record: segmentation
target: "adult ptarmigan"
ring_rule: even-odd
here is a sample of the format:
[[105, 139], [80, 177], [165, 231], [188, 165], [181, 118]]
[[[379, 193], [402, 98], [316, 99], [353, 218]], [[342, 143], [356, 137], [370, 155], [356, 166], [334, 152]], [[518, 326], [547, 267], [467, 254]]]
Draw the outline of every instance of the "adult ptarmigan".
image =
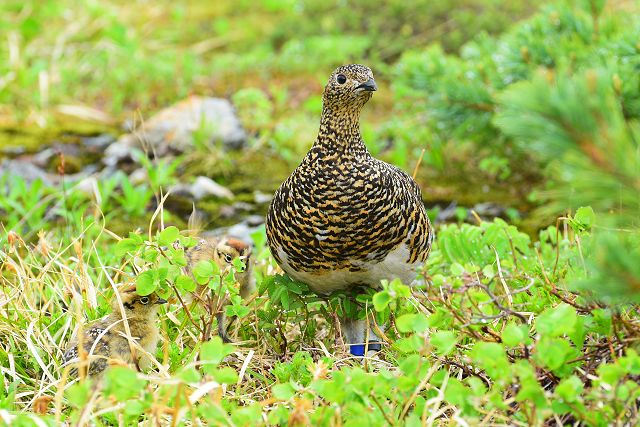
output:
[[[368, 151], [361, 137], [359, 119], [361, 110], [377, 88], [372, 71], [366, 66], [353, 64], [339, 67], [331, 75], [323, 93], [323, 107], [318, 135], [314, 144], [300, 164], [276, 192], [266, 218], [266, 231], [269, 246], [274, 257], [283, 270], [292, 277], [308, 284], [313, 291], [322, 294], [361, 285], [377, 287], [382, 279], [392, 280], [398, 278], [410, 285], [416, 277], [416, 268], [424, 263], [428, 256], [434, 234], [422, 201], [420, 189], [414, 180], [399, 168], [374, 158]], [[353, 354], [363, 354], [366, 333], [364, 322], [342, 319], [342, 327]]]

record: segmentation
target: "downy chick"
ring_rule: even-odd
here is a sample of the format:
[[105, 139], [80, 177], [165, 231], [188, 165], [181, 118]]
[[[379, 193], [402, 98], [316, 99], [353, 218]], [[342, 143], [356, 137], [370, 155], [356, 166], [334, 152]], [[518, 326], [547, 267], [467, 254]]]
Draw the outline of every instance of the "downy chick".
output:
[[159, 340], [159, 332], [156, 322], [158, 306], [168, 302], [154, 293], [147, 296], [141, 296], [136, 293], [136, 286], [132, 285], [119, 290], [122, 307], [115, 296], [112, 305], [112, 312], [104, 318], [92, 323], [79, 335], [73, 337], [68, 345], [63, 358], [64, 364], [77, 363], [70, 371], [70, 377], [78, 377], [78, 369], [84, 369], [80, 351], [86, 352], [88, 364], [87, 374], [92, 377], [100, 377], [111, 362], [116, 360], [127, 364], [136, 362], [139, 367], [145, 369], [150, 366], [150, 360], [145, 356], [138, 354], [134, 360], [130, 344], [127, 338], [123, 315], [123, 310], [131, 335], [144, 350], [154, 354]]
[[[189, 249], [186, 254], [187, 260], [187, 270], [191, 273], [194, 267], [201, 261], [212, 261], [220, 267], [221, 272], [227, 271], [232, 267], [234, 258], [239, 258], [244, 262], [245, 267], [244, 271], [235, 273], [235, 278], [239, 286], [239, 294], [245, 301], [255, 288], [255, 279], [252, 273], [251, 259], [252, 251], [251, 246], [238, 238], [226, 237], [200, 239], [199, 243], [195, 246]], [[232, 342], [228, 336], [224, 310], [220, 309], [216, 314], [216, 318], [218, 323], [218, 335], [226, 342]], [[210, 290], [205, 286], [199, 286], [194, 293], [194, 300], [203, 301], [206, 294]], [[230, 303], [228, 296], [225, 295], [219, 306], [224, 307]]]

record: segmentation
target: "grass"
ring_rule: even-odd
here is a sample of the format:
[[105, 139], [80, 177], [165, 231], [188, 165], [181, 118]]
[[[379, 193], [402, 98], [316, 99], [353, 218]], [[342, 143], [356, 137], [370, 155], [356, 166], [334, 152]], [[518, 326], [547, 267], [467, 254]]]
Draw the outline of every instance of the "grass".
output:
[[[234, 192], [269, 184], [305, 152], [317, 127], [322, 82], [330, 68], [348, 58], [372, 64], [382, 85], [364, 121], [363, 132], [372, 152], [410, 170], [426, 144], [425, 165], [457, 173], [485, 188], [492, 175], [506, 187], [513, 203], [522, 203], [529, 188], [516, 188], [504, 175], [519, 168], [499, 154], [478, 159], [476, 138], [498, 131], [487, 119], [467, 136], [440, 137], [412, 102], [424, 92], [408, 92], [394, 65], [401, 52], [415, 73], [424, 55], [438, 59], [481, 29], [498, 33], [510, 17], [528, 13], [520, 2], [470, 1], [452, 11], [448, 1], [431, 2], [429, 19], [411, 9], [425, 4], [389, 1], [387, 13], [368, 17], [368, 3], [284, 2], [192, 2], [189, 7], [169, 1], [55, 1], [45, 3], [8, 1], [0, 6], [0, 81], [0, 123], [11, 130], [2, 141], [22, 146], [32, 132], [37, 144], [58, 133], [57, 127], [87, 121], [110, 129], [137, 109], [146, 115], [192, 92], [231, 97], [253, 139], [240, 157], [202, 147], [180, 159], [142, 160], [149, 181], [134, 185], [122, 173], [100, 181], [89, 195], [65, 181], [51, 188], [10, 175], [1, 177], [0, 218], [0, 425], [291, 425], [594, 425], [633, 425], [640, 422], [640, 312], [638, 308], [638, 232], [631, 208], [624, 223], [620, 214], [583, 207], [526, 233], [503, 220], [462, 222], [470, 212], [460, 209], [457, 224], [438, 224], [436, 244], [413, 289], [395, 281], [358, 296], [356, 303], [340, 293], [325, 298], [312, 295], [306, 286], [283, 276], [266, 248], [264, 230], [253, 233], [257, 292], [246, 304], [239, 300], [233, 275], [212, 270], [202, 276], [217, 293], [233, 295], [229, 310], [237, 315], [229, 331], [236, 344], [226, 345], [203, 329], [216, 322], [203, 308], [186, 309], [179, 301], [191, 285], [181, 278], [184, 252], [174, 241], [189, 244], [183, 218], [169, 210], [161, 191], [188, 171], [244, 177], [233, 185]], [[102, 382], [71, 381], [60, 359], [74, 329], [108, 313], [115, 286], [133, 283], [172, 297], [158, 318], [162, 336], [151, 371], [138, 373], [133, 367], [113, 366]], [[360, 360], [347, 354], [336, 318], [346, 312], [383, 328], [384, 348], [377, 356]], [[467, 180], [462, 191], [446, 191], [449, 181], [429, 177], [422, 184], [434, 201], [480, 192]], [[636, 124], [626, 115], [616, 146], [632, 171]], [[587, 29], [599, 4], [580, 2], [587, 6], [580, 14], [562, 13], [568, 28]], [[529, 87], [545, 101], [565, 100], [541, 81]], [[556, 23], [540, 14], [536, 21], [544, 34], [553, 33]], [[612, 19], [603, 35], [629, 30]], [[262, 150], [273, 154], [273, 162], [256, 168]], [[617, 192], [609, 192], [592, 203], [607, 207]], [[505, 123], [536, 118], [517, 110]], [[526, 123], [516, 130], [542, 144]], [[445, 49], [422, 49], [432, 39], [441, 40]], [[464, 69], [473, 59], [446, 59]], [[438, 84], [417, 72], [416, 84]], [[634, 101], [634, 88], [623, 84], [625, 96]], [[578, 120], [587, 117], [568, 107], [567, 115]], [[627, 69], [621, 83], [632, 82], [633, 69]], [[608, 7], [629, 7], [630, 2], [611, 2]], [[526, 59], [515, 39], [516, 58]], [[580, 201], [589, 201], [592, 193], [582, 190]], [[571, 31], [561, 32], [571, 42], [578, 40]], [[487, 176], [472, 171], [476, 162]], [[618, 94], [605, 92], [614, 105]]]
[[[442, 32], [430, 33], [430, 27], [445, 23], [448, 30], [456, 35], [448, 45], [454, 50], [478, 30], [501, 31], [512, 16], [521, 16], [529, 11], [522, 1], [506, 8], [493, 1], [486, 6], [486, 21], [472, 21], [471, 28], [466, 28], [470, 12], [479, 7], [480, 1], [470, 0], [451, 16], [444, 13], [448, 8], [449, 0], [430, 7], [434, 13], [423, 19], [417, 19], [415, 14], [429, 3], [410, 5], [390, 0], [387, 6], [396, 12], [390, 20], [372, 16], [365, 1], [349, 7], [340, 2], [330, 5], [314, 0], [306, 0], [296, 7], [294, 2], [204, 2], [175, 3], [165, 0], [157, 2], [108, 0], [104, 2], [57, 0], [42, 5], [38, 2], [8, 0], [1, 5], [0, 38], [5, 40], [0, 49], [0, 124], [5, 127], [70, 125], [65, 116], [112, 125], [117, 124], [137, 109], [147, 115], [192, 93], [211, 94], [228, 98], [239, 89], [253, 87], [271, 94], [275, 91], [295, 91], [291, 95], [303, 102], [312, 92], [303, 87], [318, 89], [330, 70], [348, 60], [366, 61], [383, 76], [389, 62], [405, 49], [408, 36], [412, 46], [419, 46], [441, 36]], [[327, 18], [326, 7], [334, 9], [333, 18]], [[362, 24], [366, 21], [378, 30], [373, 32]], [[404, 25], [400, 35], [397, 30]]]
[[[155, 233], [161, 223], [168, 224], [160, 207], [147, 231], [125, 239], [113, 233], [99, 217], [87, 217], [82, 228], [40, 234], [34, 245], [14, 233], [5, 233], [0, 258], [2, 297], [0, 304], [1, 365], [4, 391], [0, 398], [0, 415], [31, 426], [36, 413], [51, 426], [61, 422], [129, 425], [141, 421], [171, 425], [335, 424], [360, 425], [468, 422], [525, 425], [576, 420], [588, 425], [637, 420], [638, 412], [630, 403], [640, 395], [640, 389], [633, 379], [640, 374], [640, 359], [634, 351], [640, 338], [638, 313], [634, 306], [610, 306], [566, 287], [585, 274], [583, 257], [589, 257], [590, 225], [580, 226], [584, 213], [557, 230], [553, 227], [541, 232], [536, 242], [502, 221], [440, 227], [437, 245], [421, 275], [427, 285], [412, 290], [398, 282], [386, 283], [379, 292], [362, 295], [356, 307], [340, 294], [321, 299], [307, 293], [305, 285], [281, 276], [266, 247], [264, 231], [256, 232], [255, 271], [259, 290], [230, 329], [236, 345], [225, 345], [217, 338], [205, 339], [197, 326], [209, 320], [204, 310], [188, 311], [178, 302], [172, 268], [179, 269], [181, 250], [167, 252], [159, 248], [178, 235], [176, 229]], [[158, 291], [171, 293], [171, 304], [159, 314], [162, 337], [151, 372], [138, 373], [123, 365], [112, 368], [102, 382], [70, 382], [60, 360], [74, 328], [106, 314], [116, 285], [135, 282], [142, 272], [151, 272], [168, 265], [169, 277], [154, 284]], [[369, 321], [387, 325], [384, 350], [376, 357], [359, 360], [346, 353], [333, 313], [369, 313]], [[214, 287], [219, 292], [234, 292], [234, 281], [226, 279]], [[591, 409], [604, 404], [605, 409], [595, 415]]]

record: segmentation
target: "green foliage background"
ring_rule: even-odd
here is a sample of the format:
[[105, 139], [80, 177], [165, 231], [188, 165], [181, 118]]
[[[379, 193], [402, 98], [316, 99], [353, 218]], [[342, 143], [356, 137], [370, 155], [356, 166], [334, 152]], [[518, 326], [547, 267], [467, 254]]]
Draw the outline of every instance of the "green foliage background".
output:
[[[372, 152], [410, 171], [423, 148], [429, 149], [418, 175], [425, 193], [436, 194], [450, 174], [482, 198], [481, 187], [523, 189], [507, 193], [517, 207], [526, 196], [546, 225], [527, 232], [501, 219], [455, 223], [438, 225], [436, 245], [415, 289], [396, 281], [359, 296], [356, 305], [340, 293], [324, 299], [308, 293], [306, 285], [276, 274], [262, 231], [254, 233], [258, 295], [245, 306], [237, 295], [232, 273], [244, 267], [237, 262], [229, 273], [204, 264], [195, 276], [217, 293], [232, 295], [227, 314], [238, 316], [232, 330], [238, 345], [226, 345], [202, 332], [206, 312], [188, 313], [177, 303], [162, 314], [163, 344], [156, 354], [158, 365], [147, 375], [116, 366], [99, 385], [84, 380], [69, 386], [60, 359], [74, 325], [98, 318], [107, 311], [115, 283], [135, 281], [141, 293], [184, 294], [196, 285], [183, 273], [184, 248], [194, 244], [171, 211], [149, 211], [153, 198], [177, 179], [182, 163], [212, 165], [196, 158], [140, 162], [149, 172], [149, 181], [133, 185], [123, 173], [98, 183], [99, 198], [73, 190], [53, 189], [9, 174], [1, 178], [0, 216], [5, 232], [0, 238], [0, 376], [0, 420], [17, 425], [87, 423], [90, 412], [101, 414], [92, 422], [103, 425], [143, 422], [224, 425], [374, 425], [487, 424], [532, 425], [565, 424], [601, 426], [639, 423], [640, 329], [640, 151], [638, 122], [640, 111], [640, 16], [636, 2], [583, 0], [542, 5], [534, 13], [525, 2], [480, 1], [390, 2], [373, 11], [371, 2], [269, 1], [182, 5], [166, 2], [70, 2], [59, 0], [42, 4], [7, 1], [0, 6], [0, 32], [8, 42], [0, 47], [0, 116], [4, 127], [47, 130], [66, 122], [63, 104], [89, 105], [104, 124], [121, 119], [137, 107], [148, 113], [192, 92], [230, 96], [252, 135], [249, 151], [267, 150], [289, 170], [306, 150], [316, 129], [321, 83], [332, 66], [353, 60], [369, 63], [393, 95], [376, 97], [363, 130]], [[368, 315], [369, 321], [387, 325], [384, 350], [375, 359], [355, 360], [344, 352], [334, 314]], [[124, 239], [110, 228], [122, 217], [129, 225]], [[223, 168], [228, 152], [203, 156]]]

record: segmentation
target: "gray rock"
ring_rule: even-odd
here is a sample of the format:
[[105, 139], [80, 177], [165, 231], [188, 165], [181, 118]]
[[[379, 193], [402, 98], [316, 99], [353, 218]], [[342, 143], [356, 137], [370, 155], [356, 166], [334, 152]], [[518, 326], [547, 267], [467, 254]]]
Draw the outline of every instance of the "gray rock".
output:
[[251, 215], [247, 217], [246, 217], [244, 221], [249, 227], [257, 227], [263, 224], [266, 218], [262, 215]]
[[104, 151], [115, 139], [112, 135], [108, 134], [102, 134], [95, 136], [87, 137], [83, 137], [82, 140], [83, 145], [87, 150], [91, 152]]
[[171, 189], [171, 194], [186, 197], [192, 197], [197, 200], [198, 200], [208, 197], [216, 197], [220, 198], [233, 199], [234, 195], [230, 190], [207, 177], [203, 176], [198, 176], [192, 184], [180, 183], [174, 185]]
[[78, 181], [74, 188], [74, 189], [83, 193], [89, 196], [93, 196], [96, 192], [98, 183], [98, 179], [94, 176], [88, 176]]
[[55, 185], [59, 180], [56, 175], [50, 174], [32, 163], [24, 161], [6, 159], [0, 163], [0, 177], [8, 174], [22, 177], [27, 183], [31, 183], [37, 179], [41, 179], [45, 185], [50, 186]]
[[232, 199], [234, 195], [230, 190], [207, 177], [203, 176], [198, 176], [190, 188], [191, 194], [198, 200], [211, 196], [222, 198]]
[[135, 147], [145, 147], [159, 156], [163, 156], [171, 152], [184, 152], [194, 148], [194, 135], [201, 139], [199, 143], [210, 149], [220, 143], [230, 149], [241, 149], [247, 141], [247, 135], [234, 111], [232, 104], [227, 99], [193, 96], [163, 110], [143, 123], [140, 127], [133, 132], [122, 136], [117, 142], [110, 145], [106, 152], [106, 156], [110, 162], [117, 162], [130, 156], [131, 149]]
[[261, 226], [252, 226], [243, 221], [243, 222], [233, 225], [229, 227], [223, 227], [204, 232], [201, 234], [205, 237], [209, 236], [212, 237], [228, 236], [237, 238], [249, 244], [253, 244], [253, 240], [250, 235], [259, 230]]
[[55, 143], [50, 147], [46, 148], [33, 155], [31, 161], [37, 166], [43, 168], [48, 168], [57, 157], [61, 154], [65, 157], [70, 158], [79, 158], [83, 154], [81, 149], [77, 144], [65, 143], [67, 144], [59, 143]]
[[148, 174], [146, 169], [142, 168], [137, 168], [139, 169], [134, 170], [129, 176], [130, 183], [134, 185], [139, 185], [144, 183], [148, 181]]
[[191, 186], [190, 184], [182, 183], [178, 183], [171, 187], [170, 191], [173, 196], [177, 196], [187, 198], [192, 198], [194, 197], [191, 191]]
[[255, 203], [260, 204], [265, 204], [270, 203], [273, 198], [273, 194], [269, 194], [258, 191], [254, 191], [254, 199]]
[[120, 140], [111, 144], [106, 148], [105, 153], [103, 159], [103, 163], [108, 167], [112, 168], [116, 167], [119, 162], [126, 159], [131, 159], [131, 154], [134, 144], [124, 140]]
[[32, 163], [37, 166], [41, 168], [46, 168], [53, 157], [56, 153], [53, 148], [46, 148], [33, 155], [32, 159]]

